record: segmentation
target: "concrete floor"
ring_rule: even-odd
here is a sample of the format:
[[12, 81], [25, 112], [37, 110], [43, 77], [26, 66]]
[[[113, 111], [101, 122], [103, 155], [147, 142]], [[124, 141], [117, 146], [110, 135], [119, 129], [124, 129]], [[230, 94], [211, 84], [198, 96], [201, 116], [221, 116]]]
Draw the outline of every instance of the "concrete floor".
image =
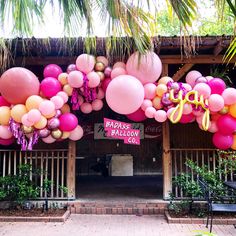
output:
[[130, 201], [134, 200], [142, 201], [151, 200], [162, 199], [162, 176], [141, 176], [119, 177], [114, 177], [110, 176], [106, 177], [100, 176], [78, 176], [76, 182], [77, 183], [76, 190], [77, 194], [76, 195], [77, 198], [83, 200], [103, 200], [112, 201], [117, 200]]
[[[72, 236], [142, 236], [192, 236], [197, 235], [196, 230], [201, 230], [206, 232], [210, 232], [205, 227], [205, 225], [177, 224], [168, 224], [163, 216], [134, 216], [124, 215], [120, 216], [116, 215], [73, 215], [64, 223], [31, 223], [27, 222], [23, 223], [0, 223], [0, 236]], [[213, 225], [213, 232], [218, 236], [236, 236], [236, 229], [230, 225], [222, 226], [224, 225]]]

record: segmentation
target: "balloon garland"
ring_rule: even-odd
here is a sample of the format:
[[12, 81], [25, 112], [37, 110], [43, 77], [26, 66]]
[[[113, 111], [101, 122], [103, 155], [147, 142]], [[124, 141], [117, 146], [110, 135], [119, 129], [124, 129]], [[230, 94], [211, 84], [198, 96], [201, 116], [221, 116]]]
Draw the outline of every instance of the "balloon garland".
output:
[[79, 110], [83, 113], [88, 114], [92, 112], [102, 110], [104, 97], [108, 105], [115, 112], [125, 115], [132, 121], [139, 122], [152, 117], [158, 122], [164, 122], [168, 119], [174, 123], [190, 123], [196, 121], [201, 129], [213, 133], [213, 144], [218, 148], [224, 150], [231, 148], [236, 151], [236, 88], [227, 88], [223, 80], [209, 76], [203, 76], [199, 71], [191, 71], [185, 76], [186, 83], [175, 82], [172, 78], [166, 76], [159, 78], [163, 67], [159, 58], [154, 52], [150, 52], [140, 57], [136, 51], [129, 58], [126, 64], [122, 62], [116, 62], [111, 69], [107, 58], [102, 56], [96, 57], [87, 54], [83, 54], [77, 57], [75, 64], [70, 64], [65, 73], [57, 64], [51, 64], [46, 66], [43, 73], [44, 77], [40, 84], [37, 77], [29, 70], [19, 67], [12, 68], [3, 73], [0, 79], [0, 145], [9, 145], [16, 140], [23, 150], [31, 150], [40, 138], [46, 143], [51, 143], [68, 138], [75, 141], [81, 139], [83, 135], [83, 129], [78, 123], [78, 119], [71, 111]]

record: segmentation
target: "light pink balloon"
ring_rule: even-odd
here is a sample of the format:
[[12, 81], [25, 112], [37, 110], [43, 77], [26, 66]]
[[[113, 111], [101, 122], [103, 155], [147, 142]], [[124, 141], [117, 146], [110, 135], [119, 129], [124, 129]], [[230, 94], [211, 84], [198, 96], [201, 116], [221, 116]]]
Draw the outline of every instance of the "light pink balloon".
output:
[[205, 83], [199, 83], [195, 85], [193, 89], [193, 90], [198, 91], [199, 95], [203, 95], [203, 96], [205, 99], [209, 97], [211, 93], [211, 90], [209, 86]]
[[150, 118], [154, 118], [156, 111], [157, 110], [153, 107], [148, 107], [145, 111], [145, 113], [146, 117]]
[[206, 78], [208, 82], [213, 79], [215, 78], [211, 76], [207, 76], [204, 78]]
[[55, 106], [53, 102], [48, 100], [44, 100], [44, 101], [40, 103], [39, 107], [39, 111], [43, 114], [42, 115], [48, 116], [47, 115], [53, 114], [51, 113], [55, 112]]
[[9, 139], [13, 136], [11, 132], [9, 130], [9, 126], [4, 126], [0, 125], [0, 138], [5, 139]]
[[90, 88], [94, 88], [97, 87], [100, 83], [100, 79], [99, 75], [95, 72], [94, 71], [89, 73], [88, 72], [87, 77], [89, 81], [88, 80], [88, 85]]
[[71, 140], [76, 141], [82, 138], [83, 136], [83, 130], [81, 126], [79, 124], [75, 129], [71, 131], [69, 138]]
[[52, 101], [54, 103], [55, 107], [55, 109], [59, 109], [62, 108], [63, 104], [64, 106], [64, 101], [62, 97], [60, 96], [54, 96], [49, 100]]
[[209, 96], [208, 102], [210, 111], [215, 112], [217, 112], [221, 110], [224, 106], [224, 100], [222, 96], [218, 94], [213, 94]]
[[158, 110], [157, 112], [156, 110], [154, 117], [157, 122], [165, 122], [167, 119], [167, 113], [163, 110]]
[[64, 103], [67, 103], [69, 98], [67, 94], [63, 91], [61, 91], [57, 93], [56, 96], [60, 96], [64, 101]]
[[236, 103], [236, 89], [234, 88], [227, 88], [223, 91], [222, 96], [224, 100], [225, 104], [226, 105], [231, 105], [235, 103]]
[[136, 53], [135, 51], [129, 58], [126, 65], [126, 69], [129, 75], [131, 75], [139, 79], [143, 84], [155, 82], [160, 76], [162, 71], [162, 65], [161, 61], [158, 56], [158, 55], [153, 52], [148, 52], [147, 54], [140, 56], [137, 51]]
[[[21, 119], [21, 123], [26, 126], [29, 127], [33, 125], [35, 123], [33, 122], [28, 120], [28, 113], [27, 113], [23, 115]], [[41, 114], [40, 115], [41, 117]]]
[[105, 96], [105, 94], [102, 88], [99, 88], [98, 91], [97, 95], [97, 99], [103, 99]]
[[71, 87], [75, 88], [79, 88], [83, 86], [83, 81], [84, 83], [83, 78], [84, 77], [83, 74], [79, 71], [73, 71], [69, 73], [68, 78], [68, 83]]
[[216, 121], [211, 121], [211, 125], [210, 125], [208, 130], [209, 132], [214, 133], [218, 131], [218, 129]]
[[31, 109], [28, 113], [27, 119], [29, 122], [36, 123], [39, 121], [40, 121], [41, 117], [41, 114], [39, 110], [37, 109]]
[[203, 117], [203, 113], [202, 115], [196, 117], [196, 120], [198, 124], [202, 124]]
[[118, 61], [120, 62], [116, 62], [113, 66], [113, 69], [118, 68], [122, 68], [126, 70], [126, 64], [124, 62]]
[[153, 99], [156, 95], [156, 90], [157, 86], [155, 84], [151, 83], [148, 83], [144, 85], [145, 99]]
[[120, 67], [116, 67], [115, 69], [114, 67], [111, 73], [111, 79], [114, 79], [115, 77], [119, 77], [118, 76], [127, 74], [126, 70], [125, 69]]
[[44, 138], [42, 138], [43, 142], [50, 144], [51, 143], [53, 143], [57, 140], [55, 139], [50, 135], [48, 137]]
[[78, 102], [80, 106], [84, 103], [84, 98], [80, 95], [78, 95]]
[[[169, 109], [168, 108], [167, 115], [168, 119], [170, 119], [171, 115], [175, 108], [173, 107]], [[178, 115], [177, 112], [176, 114], [175, 112], [174, 119], [176, 119]]]
[[183, 110], [183, 114], [187, 115], [191, 113], [192, 113], [193, 109], [192, 110], [192, 105], [190, 104], [186, 104], [188, 103], [184, 104]]
[[99, 99], [95, 99], [92, 103], [91, 106], [92, 104], [92, 108], [94, 111], [98, 111], [102, 109], [103, 105], [103, 101]]
[[96, 62], [95, 59], [95, 57], [87, 54], [81, 54], [81, 55], [77, 57], [76, 62], [76, 66], [78, 70], [86, 74], [87, 74], [93, 70]]
[[148, 99], [144, 99], [144, 100], [141, 106], [141, 108], [144, 112], [148, 107], [152, 107], [152, 101]]
[[182, 85], [187, 91], [191, 91], [192, 89], [191, 85], [187, 83], [182, 83]]
[[195, 82], [198, 78], [202, 77], [202, 75], [199, 71], [193, 70], [194, 71], [190, 71], [186, 76], [186, 82], [190, 85], [192, 86], [190, 87], [194, 87], [195, 83]]
[[81, 113], [82, 112], [84, 113], [87, 114], [91, 113], [93, 109], [91, 104], [87, 102], [86, 102], [84, 103], [80, 106]]
[[121, 114], [125, 114], [126, 115], [135, 112], [142, 105], [144, 98], [144, 90], [143, 86], [139, 80], [132, 76], [128, 75], [121, 75], [112, 80], [109, 84], [107, 88], [106, 95], [106, 100], [109, 107], [114, 111]]

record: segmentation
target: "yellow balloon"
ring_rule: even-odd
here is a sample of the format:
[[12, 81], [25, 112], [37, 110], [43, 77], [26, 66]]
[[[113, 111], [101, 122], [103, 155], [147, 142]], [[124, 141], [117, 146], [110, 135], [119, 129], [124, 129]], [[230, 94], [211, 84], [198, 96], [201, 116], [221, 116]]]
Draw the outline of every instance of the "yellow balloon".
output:
[[162, 97], [164, 93], [168, 92], [166, 91], [168, 90], [166, 85], [164, 84], [159, 84], [156, 89], [156, 94], [160, 97]]
[[40, 121], [34, 124], [34, 127], [38, 129], [42, 129], [46, 127], [47, 123], [47, 119], [43, 116], [42, 115]]
[[70, 132], [63, 131], [63, 133], [61, 139], [65, 139], [69, 138], [70, 134]]
[[173, 79], [171, 77], [165, 76], [166, 77], [162, 77], [158, 82], [158, 85], [161, 84], [167, 85], [168, 82], [173, 82]]
[[71, 112], [70, 111], [70, 108], [68, 104], [64, 104], [62, 108], [61, 109], [62, 114], [67, 113]]
[[67, 80], [68, 74], [66, 73], [61, 73], [58, 77], [59, 82], [63, 85], [69, 84], [68, 83], [68, 78]]
[[157, 108], [157, 110], [162, 108], [161, 99], [161, 98], [157, 96], [152, 100], [153, 106], [156, 110]]
[[40, 104], [43, 100], [43, 98], [37, 95], [33, 95], [29, 97], [26, 101], [26, 107], [28, 111], [32, 109], [38, 109]]
[[11, 115], [11, 111], [9, 107], [7, 106], [4, 106], [0, 107], [0, 125], [8, 125], [9, 123], [9, 122]]
[[66, 84], [65, 86], [64, 84], [63, 91], [67, 93], [68, 96], [71, 96], [73, 91], [73, 88], [68, 84]]
[[233, 143], [231, 147], [233, 150], [236, 150], [236, 135], [233, 135]]
[[236, 118], [236, 103], [231, 105], [230, 104], [229, 110], [229, 114], [235, 118]]
[[19, 123], [21, 123], [21, 119], [23, 115], [27, 113], [27, 111], [26, 106], [22, 104], [20, 104], [13, 106], [13, 108], [11, 110], [11, 116], [14, 120], [15, 121]]

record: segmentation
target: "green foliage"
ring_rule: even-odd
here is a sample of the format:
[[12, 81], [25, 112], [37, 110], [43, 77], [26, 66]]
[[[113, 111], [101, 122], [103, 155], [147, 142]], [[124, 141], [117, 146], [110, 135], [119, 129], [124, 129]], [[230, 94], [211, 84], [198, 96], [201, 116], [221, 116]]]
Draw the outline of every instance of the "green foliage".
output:
[[198, 233], [193, 236], [218, 236], [216, 234], [208, 232], [209, 231], [207, 231], [197, 230], [193, 232]]

